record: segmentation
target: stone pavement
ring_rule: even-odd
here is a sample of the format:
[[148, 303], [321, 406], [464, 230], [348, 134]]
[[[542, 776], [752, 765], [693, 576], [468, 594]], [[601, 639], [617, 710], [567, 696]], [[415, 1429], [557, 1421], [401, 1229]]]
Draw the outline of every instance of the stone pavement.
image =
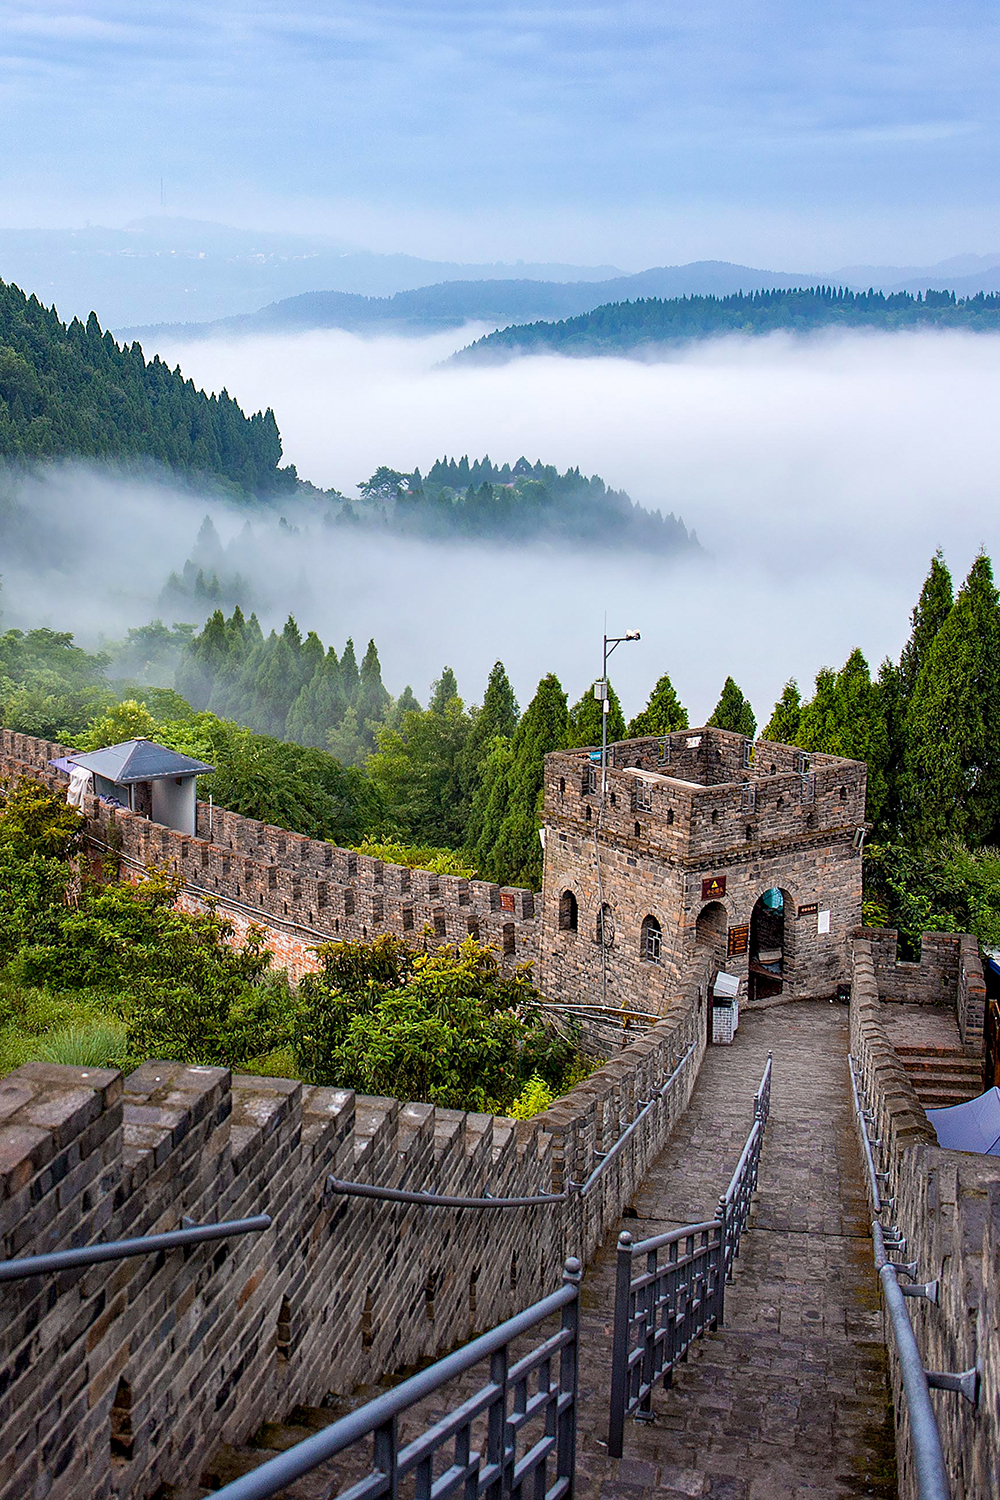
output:
[[758, 1180], [758, 1199], [727, 1294], [725, 1327], [695, 1344], [668, 1391], [654, 1394], [655, 1423], [626, 1425], [625, 1457], [615, 1464], [604, 1448], [616, 1233], [609, 1236], [585, 1277], [584, 1401], [579, 1490], [580, 1500], [633, 1500], [641, 1494], [744, 1500], [829, 1500], [857, 1496], [894, 1496], [891, 1420], [887, 1421], [886, 1360], [858, 1149], [849, 1105], [847, 1009], [820, 1002], [799, 1002], [744, 1016], [732, 1047], [710, 1047], [688, 1110], [644, 1183], [634, 1205], [638, 1216], [621, 1221], [637, 1239], [712, 1215], [752, 1122], [752, 1101], [769, 1048], [773, 1051], [771, 1107]]
[[[643, 1184], [630, 1213], [608, 1236], [584, 1278], [581, 1330], [577, 1500], [692, 1500], [836, 1500], [867, 1496], [888, 1500], [896, 1495], [884, 1345], [847, 1072], [847, 1011], [821, 1002], [799, 1002], [744, 1016], [733, 1046], [709, 1048], [688, 1109]], [[643, 1238], [683, 1223], [712, 1218], [752, 1123], [752, 1101], [769, 1049], [773, 1051], [771, 1111], [763, 1148], [756, 1205], [726, 1297], [726, 1326], [695, 1344], [668, 1391], [653, 1396], [654, 1423], [627, 1423], [623, 1459], [609, 1459], [606, 1444], [616, 1240], [621, 1227]], [[375, 1394], [369, 1389], [328, 1408], [300, 1409], [286, 1422], [262, 1427], [255, 1447], [224, 1450], [201, 1479], [213, 1489]], [[322, 1500], [364, 1473], [370, 1449], [364, 1445], [290, 1487], [288, 1500]], [[472, 1392], [487, 1374], [481, 1367], [409, 1415], [403, 1425], [409, 1436]], [[205, 1490], [177, 1491], [184, 1500]]]

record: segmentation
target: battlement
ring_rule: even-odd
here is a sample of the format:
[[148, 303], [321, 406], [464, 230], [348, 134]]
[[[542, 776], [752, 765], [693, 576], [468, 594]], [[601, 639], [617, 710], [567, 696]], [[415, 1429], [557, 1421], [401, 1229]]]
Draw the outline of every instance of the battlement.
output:
[[[620, 841], [678, 860], [711, 861], [731, 850], [739, 853], [746, 844], [779, 844], [861, 826], [865, 815], [866, 767], [861, 763], [827, 755], [811, 754], [761, 739], [754, 747], [747, 738], [709, 727], [663, 737], [619, 742], [608, 748], [607, 793], [601, 828]], [[601, 788], [600, 767], [590, 749], [551, 754], [546, 762], [545, 820], [585, 834], [597, 814]]]
[[[531, 891], [395, 865], [199, 802], [195, 836], [183, 834], [89, 795], [83, 808], [89, 841], [119, 857], [126, 873], [159, 865], [185, 881], [183, 905], [198, 911], [211, 899], [227, 909], [241, 933], [254, 921], [270, 932], [269, 945], [293, 977], [317, 966], [315, 944], [342, 940], [364, 941], [388, 933], [415, 944], [459, 943], [470, 935], [494, 948], [508, 964], [533, 961], [537, 951], [536, 897]], [[0, 730], [0, 774], [31, 776], [62, 792], [66, 779], [49, 769], [50, 760], [73, 753], [66, 747], [8, 730]]]

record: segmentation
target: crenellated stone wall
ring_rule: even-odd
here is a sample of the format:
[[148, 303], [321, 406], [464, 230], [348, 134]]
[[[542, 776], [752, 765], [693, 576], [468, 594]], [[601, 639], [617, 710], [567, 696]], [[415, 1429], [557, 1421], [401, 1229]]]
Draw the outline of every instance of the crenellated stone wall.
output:
[[[7, 1284], [0, 1303], [0, 1498], [46, 1496], [48, 1500], [147, 1500], [165, 1482], [193, 1485], [219, 1443], [247, 1441], [264, 1413], [280, 1413], [439, 1354], [554, 1289], [568, 1253], [587, 1259], [632, 1196], [690, 1097], [705, 1045], [704, 1006], [694, 979], [657, 1024], [540, 1117], [518, 1122], [277, 1080], [235, 1076], [222, 1069], [151, 1061], [126, 1079], [114, 1071], [28, 1064], [0, 1081], [0, 1259], [178, 1228], [184, 1215], [202, 1223], [268, 1212], [274, 1225], [262, 1233]], [[690, 1048], [690, 1054], [668, 1094], [652, 1109], [585, 1199], [571, 1189], [565, 1201], [514, 1210], [457, 1210], [325, 1195], [326, 1175], [383, 1185], [478, 1197], [558, 1192], [584, 1180]]]
[[895, 929], [863, 928], [857, 932], [870, 946], [875, 977], [882, 1001], [942, 1006], [955, 1011], [963, 1044], [970, 1053], [982, 1054], [986, 991], [981, 958], [976, 938], [969, 934], [930, 932], [921, 934], [921, 955], [919, 961], [899, 960], [898, 955], [898, 934]]
[[[905, 1254], [895, 1259], [917, 1262], [919, 1281], [939, 1280], [940, 1306], [913, 1297], [906, 1301], [925, 1367], [953, 1373], [979, 1366], [982, 1390], [976, 1407], [954, 1392], [932, 1391], [954, 1500], [981, 1500], [996, 1493], [1000, 1447], [1000, 1159], [939, 1148], [934, 1131], [891, 1044], [881, 1019], [884, 998], [880, 998], [873, 942], [866, 935], [855, 940], [850, 1015], [852, 1053], [859, 1067], [866, 1099], [874, 1117], [870, 1133], [876, 1143], [876, 1168], [889, 1176], [885, 1194], [896, 1199], [891, 1215], [906, 1238]], [[901, 1500], [919, 1500], [898, 1364], [891, 1334], [887, 1337], [893, 1379]]]
[[[268, 947], [294, 978], [318, 966], [315, 944], [343, 940], [363, 941], [387, 932], [415, 945], [457, 943], [471, 935], [494, 948], [509, 965], [535, 960], [538, 940], [537, 898], [531, 891], [395, 865], [201, 803], [197, 804], [197, 837], [188, 836], [90, 796], [85, 807], [87, 837], [92, 846], [115, 855], [125, 876], [155, 865], [164, 867], [184, 881], [183, 905], [196, 912], [212, 900], [229, 913], [239, 933], [254, 923], [266, 930]], [[31, 776], [65, 792], [66, 778], [49, 769], [48, 761], [73, 753], [65, 747], [8, 730], [0, 730], [0, 776]]]

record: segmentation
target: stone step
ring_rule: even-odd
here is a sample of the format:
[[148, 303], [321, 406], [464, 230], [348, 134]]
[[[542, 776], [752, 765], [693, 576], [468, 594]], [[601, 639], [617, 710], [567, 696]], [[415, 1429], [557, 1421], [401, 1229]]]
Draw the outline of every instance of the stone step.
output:
[[982, 1071], [982, 1064], [980, 1060], [962, 1057], [954, 1058], [917, 1058], [903, 1057], [901, 1060], [906, 1071], [914, 1076], [919, 1076], [925, 1073], [931, 1073], [935, 1075], [978, 1076]]
[[977, 1094], [964, 1090], [953, 1090], [929, 1088], [917, 1090], [917, 1096], [922, 1106], [926, 1109], [944, 1108], [967, 1102], [969, 1099], [977, 1097]]
[[925, 1044], [900, 1044], [894, 1044], [894, 1049], [900, 1057], [911, 1058], [923, 1057], [934, 1058], [963, 1058], [967, 1056], [960, 1048], [953, 1046]]

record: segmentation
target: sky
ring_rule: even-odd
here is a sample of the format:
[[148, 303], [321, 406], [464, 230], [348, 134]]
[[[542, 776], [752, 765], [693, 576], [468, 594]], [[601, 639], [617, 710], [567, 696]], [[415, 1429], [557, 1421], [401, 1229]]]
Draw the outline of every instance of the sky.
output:
[[0, 118], [7, 147], [0, 170], [0, 211], [7, 226], [122, 223], [160, 209], [161, 177], [167, 211], [262, 228], [322, 232], [374, 248], [456, 259], [536, 258], [615, 263], [625, 269], [711, 257], [806, 272], [860, 261], [923, 264], [963, 251], [987, 253], [1000, 249], [1000, 100], [996, 88], [1000, 18], [994, 6], [962, 0], [846, 0], [834, 6], [808, 6], [788, 0], [658, 0], [648, 3], [374, 0], [142, 0], [5, 0], [0, 6]]

